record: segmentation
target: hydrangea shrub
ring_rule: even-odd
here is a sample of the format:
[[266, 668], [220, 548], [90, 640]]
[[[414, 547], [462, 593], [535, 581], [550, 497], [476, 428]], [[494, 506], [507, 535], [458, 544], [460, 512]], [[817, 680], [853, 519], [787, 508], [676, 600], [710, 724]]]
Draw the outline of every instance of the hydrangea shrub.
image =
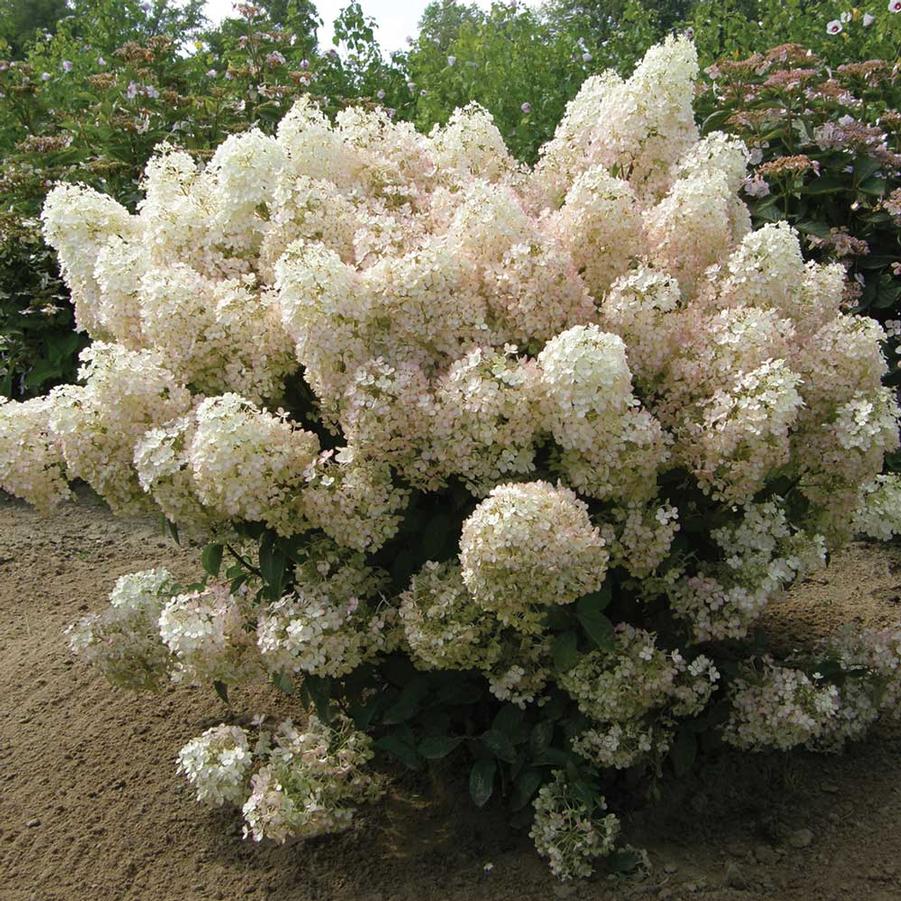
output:
[[895, 482], [876, 479], [898, 442], [899, 406], [882, 381], [884, 332], [875, 321], [843, 313], [844, 268], [803, 261], [797, 233], [781, 222], [754, 231], [740, 195], [749, 157], [743, 143], [719, 132], [700, 138], [691, 113], [697, 58], [686, 38], [653, 47], [628, 80], [610, 73], [587, 80], [533, 169], [515, 163], [486, 112], [470, 106], [426, 136], [376, 110], [346, 109], [332, 125], [308, 100], [298, 102], [270, 138], [257, 130], [228, 138], [203, 168], [178, 148], [163, 145], [148, 164], [137, 214], [85, 187], [62, 185], [49, 195], [42, 219], [92, 343], [79, 384], [0, 409], [0, 486], [47, 510], [82, 478], [120, 512], [160, 511], [181, 533], [203, 541], [204, 582], [183, 587], [159, 570], [120, 580], [110, 610], [75, 625], [70, 643], [121, 687], [156, 687], [170, 680], [212, 684], [225, 700], [234, 687], [266, 679], [298, 700], [297, 724], [225, 723], [184, 745], [178, 764], [201, 801], [242, 806], [248, 835], [282, 841], [349, 827], [356, 804], [376, 799], [384, 783], [369, 764], [379, 754], [416, 769], [453, 753], [468, 761], [470, 794], [479, 806], [501, 795], [560, 878], [584, 876], [614, 848], [620, 824], [605, 798], [625, 798], [620, 771], [691, 766], [700, 738], [746, 748], [839, 747], [883, 714], [898, 713], [900, 631], [858, 632], [778, 658], [763, 652], [757, 622], [792, 582], [824, 565], [827, 554], [900, 495]]

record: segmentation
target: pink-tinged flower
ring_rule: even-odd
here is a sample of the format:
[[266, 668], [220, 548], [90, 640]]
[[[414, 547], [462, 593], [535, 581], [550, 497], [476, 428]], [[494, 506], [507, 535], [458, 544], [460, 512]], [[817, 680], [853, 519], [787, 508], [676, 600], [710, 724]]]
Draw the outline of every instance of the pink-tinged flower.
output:
[[523, 102], [521, 105], [521, 111], [525, 114], [529, 114], [532, 110], [532, 105], [528, 102]]
[[63, 60], [61, 66], [64, 72], [68, 72], [72, 71], [73, 67], [73, 63], [68, 60]]
[[745, 193], [749, 196], [757, 198], [768, 196], [771, 192], [768, 183], [761, 176], [753, 176], [745, 179], [743, 185]]
[[693, 28], [689, 27], [684, 32], [685, 36], [690, 40], [694, 40], [695, 33]]
[[862, 22], [864, 27], [870, 27], [875, 21], [875, 16], [869, 13], [865, 13], [862, 18]]
[[283, 54], [278, 51], [272, 51], [266, 56], [266, 61], [270, 66], [283, 65], [285, 64], [286, 60]]
[[843, 31], [843, 26], [839, 20], [832, 20], [827, 24], [826, 29], [828, 34], [833, 35], [837, 35]]
[[384, 100], [384, 99], [386, 95], [385, 91], [381, 89], [379, 89], [376, 94], [377, 99], [380, 100]]
[[449, 67], [453, 67], [456, 63], [456, 57], [452, 55], [447, 57], [447, 64]]
[[206, 77], [211, 78], [213, 78], [217, 77], [217, 70], [214, 68], [210, 68], [206, 73]]
[[97, 61], [98, 65], [101, 66], [106, 66], [106, 61], [104, 57], [100, 56]]
[[139, 90], [139, 85], [133, 81], [128, 84], [126, 91], [126, 97], [130, 100], [135, 98]]
[[158, 90], [154, 86], [150, 85], [146, 85], [144, 88], [144, 92], [147, 97], [151, 99], [158, 99], [160, 95]]
[[305, 70], [309, 69], [310, 64], [308, 59], [303, 59], [300, 63], [300, 69]]
[[891, 13], [897, 13], [901, 12], [901, 0], [889, 0], [888, 7], [888, 11]]
[[50, 80], [51, 76], [49, 72], [43, 72], [41, 75], [41, 80], [46, 82]]

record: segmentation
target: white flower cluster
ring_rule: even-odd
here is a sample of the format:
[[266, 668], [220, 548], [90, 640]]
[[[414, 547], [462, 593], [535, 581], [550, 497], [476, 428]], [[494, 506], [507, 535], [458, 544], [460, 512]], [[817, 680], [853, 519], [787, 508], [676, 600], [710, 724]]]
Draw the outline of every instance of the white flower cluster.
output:
[[184, 774], [200, 802], [218, 806], [229, 804], [242, 808], [245, 820], [244, 834], [258, 841], [268, 838], [280, 842], [342, 831], [351, 826], [355, 805], [377, 799], [382, 793], [381, 779], [364, 769], [373, 755], [371, 738], [354, 729], [350, 720], [339, 714], [327, 724], [311, 714], [305, 728], [300, 730], [290, 719], [280, 723], [274, 734], [262, 729], [251, 746], [251, 736], [241, 727], [223, 724], [212, 728], [186, 744], [179, 753], [179, 772]]
[[887, 541], [901, 533], [901, 477], [897, 474], [878, 475], [875, 481], [862, 487], [859, 502], [854, 519], [854, 531], [873, 539]]
[[340, 677], [353, 671], [357, 666], [389, 648], [391, 636], [390, 619], [395, 610], [381, 603], [387, 580], [385, 574], [365, 564], [362, 555], [345, 551], [324, 540], [307, 547], [307, 560], [296, 568], [293, 592], [272, 604], [261, 614], [257, 628], [257, 643], [265, 665], [270, 671], [288, 673], [302, 672], [314, 675]]
[[207, 730], [200, 736], [189, 741], [178, 753], [178, 772], [183, 773], [194, 789], [198, 801], [217, 806], [225, 804], [240, 804], [246, 796], [252, 762], [252, 754], [247, 735], [240, 727], [222, 724]]
[[665, 705], [675, 716], [691, 716], [704, 708], [714, 690], [719, 674], [709, 659], [701, 655], [688, 664], [679, 651], [667, 652], [657, 646], [655, 634], [622, 623], [615, 632], [615, 646], [609, 651], [596, 650], [581, 656], [578, 662], [559, 677], [560, 684], [577, 702], [581, 711], [592, 720], [603, 723], [623, 723], [640, 719], [652, 711]]
[[620, 831], [620, 822], [614, 814], [600, 815], [606, 807], [604, 797], [596, 796], [591, 807], [567, 781], [564, 772], [555, 771], [552, 780], [541, 788], [534, 802], [535, 818], [530, 834], [539, 854], [547, 859], [551, 870], [561, 880], [590, 877], [594, 869], [593, 862], [596, 858], [609, 855], [613, 850]]
[[174, 596], [164, 606], [159, 616], [159, 635], [176, 660], [173, 679], [185, 679], [201, 684], [220, 682], [226, 685], [232, 685], [252, 679], [261, 672], [261, 663], [253, 634], [245, 626], [247, 620], [246, 599], [232, 594], [227, 583], [211, 582], [206, 588]]
[[609, 554], [599, 530], [591, 524], [586, 504], [571, 490], [544, 482], [498, 485], [464, 523], [460, 544], [460, 559], [463, 579], [479, 606], [496, 614], [500, 621], [525, 633], [538, 633], [542, 628], [541, 611], [554, 604], [567, 604], [599, 588], [604, 581]]
[[0, 400], [0, 489], [17, 495], [45, 513], [71, 495], [66, 478], [65, 462], [60, 447], [49, 432], [49, 414], [52, 403], [48, 398], [37, 398], [24, 402]]
[[629, 720], [622, 723], [617, 722], [599, 725], [583, 731], [572, 742], [572, 749], [585, 759], [605, 768], [626, 769], [650, 757], [660, 757], [668, 751], [672, 742], [672, 730], [657, 723], [646, 723], [640, 720]]
[[752, 671], [735, 682], [732, 688], [732, 712], [723, 730], [724, 740], [739, 748], [757, 750], [767, 748], [783, 750], [809, 742], [822, 734], [839, 709], [839, 691], [834, 685], [812, 679], [800, 670], [776, 665], [770, 660], [763, 660], [761, 671]]
[[100, 670], [110, 683], [117, 687], [140, 690], [160, 689], [168, 680], [173, 661], [170, 652], [160, 638], [159, 620], [163, 607], [174, 591], [174, 581], [169, 572], [162, 568], [125, 575], [118, 579], [110, 595], [110, 606], [100, 613], [90, 614], [68, 628], [69, 647], [72, 652]]
[[376, 800], [382, 793], [381, 781], [363, 768], [373, 756], [371, 738], [354, 729], [350, 720], [338, 714], [328, 725], [312, 715], [302, 732], [289, 720], [282, 723], [276, 733], [262, 765], [251, 778], [251, 792], [244, 804], [245, 832], [257, 841], [267, 838], [283, 843], [290, 837], [306, 838], [346, 830], [352, 822], [355, 805]]
[[401, 595], [399, 612], [406, 640], [415, 663], [425, 669], [487, 669], [500, 659], [501, 653], [497, 623], [494, 617], [475, 602], [464, 582], [458, 563], [449, 562], [440, 564], [430, 561], [411, 580], [409, 588]]
[[826, 560], [826, 541], [821, 535], [805, 533], [790, 526], [784, 510], [776, 500], [760, 504], [749, 504], [742, 509], [740, 519], [733, 525], [724, 526], [711, 532], [722, 557], [716, 564], [703, 565], [697, 574], [682, 577], [670, 590], [670, 599], [674, 613], [690, 622], [696, 641], [743, 637], [771, 600], [785, 587], [799, 577], [807, 575], [823, 567]]

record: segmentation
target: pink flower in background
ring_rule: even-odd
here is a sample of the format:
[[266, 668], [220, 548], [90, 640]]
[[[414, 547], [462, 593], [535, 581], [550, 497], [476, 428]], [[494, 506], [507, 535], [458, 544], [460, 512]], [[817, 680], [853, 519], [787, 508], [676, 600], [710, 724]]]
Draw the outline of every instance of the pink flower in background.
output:
[[73, 63], [68, 60], [64, 60], [61, 65], [64, 72], [68, 72], [72, 71], [73, 67]]
[[838, 20], [833, 20], [827, 23], [826, 29], [828, 34], [832, 35], [836, 35], [842, 32], [843, 28], [842, 23]]
[[521, 104], [521, 110], [524, 114], [528, 114], [532, 111], [532, 107], [529, 102], [525, 102]]

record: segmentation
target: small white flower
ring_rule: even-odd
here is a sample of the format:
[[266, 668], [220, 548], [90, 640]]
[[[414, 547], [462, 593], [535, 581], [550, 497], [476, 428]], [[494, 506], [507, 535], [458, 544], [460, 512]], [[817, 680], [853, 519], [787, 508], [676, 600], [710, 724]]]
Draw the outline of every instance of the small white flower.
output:
[[897, 13], [901, 12], [901, 0], [889, 0], [888, 7], [888, 11], [891, 13]]
[[217, 70], [214, 68], [212, 68], [206, 71], [206, 77], [210, 78], [214, 78], [217, 77]]
[[384, 90], [381, 89], [377, 91], [376, 95], [377, 99], [382, 100], [384, 100], [386, 94]]
[[841, 13], [840, 17], [840, 21], [845, 24], [849, 23], [852, 19], [852, 14], [848, 11]]
[[49, 72], [43, 72], [41, 76], [41, 80], [46, 82], [46, 81], [50, 80], [51, 76]]
[[843, 28], [842, 23], [838, 20], [833, 20], [827, 23], [826, 29], [827, 33], [831, 35], [836, 35], [842, 32]]
[[448, 66], [453, 67], [456, 63], [456, 57], [452, 55], [447, 57], [447, 62]]
[[532, 110], [531, 104], [528, 102], [523, 102], [521, 105], [521, 111], [525, 114], [529, 114]]
[[73, 67], [73, 63], [68, 60], [64, 60], [61, 65], [64, 72], [68, 72], [72, 71]]
[[592, 61], [593, 57], [591, 53], [586, 51], [582, 54], [582, 58], [583, 62], [588, 63]]

